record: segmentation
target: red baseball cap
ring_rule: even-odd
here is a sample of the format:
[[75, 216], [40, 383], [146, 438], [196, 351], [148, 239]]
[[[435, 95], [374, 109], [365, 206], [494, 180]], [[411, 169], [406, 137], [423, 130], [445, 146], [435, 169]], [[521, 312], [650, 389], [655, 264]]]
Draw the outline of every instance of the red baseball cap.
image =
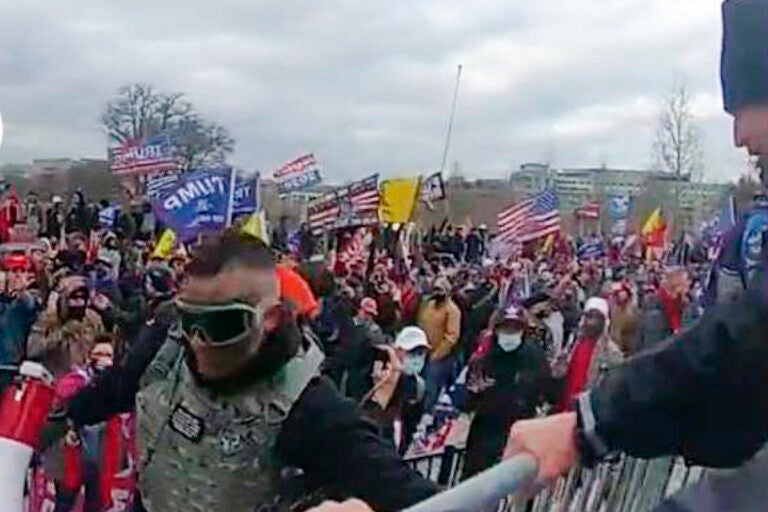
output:
[[3, 260], [3, 268], [8, 271], [19, 270], [29, 270], [31, 267], [31, 262], [28, 256], [24, 254], [20, 253], [12, 253], [5, 256]]

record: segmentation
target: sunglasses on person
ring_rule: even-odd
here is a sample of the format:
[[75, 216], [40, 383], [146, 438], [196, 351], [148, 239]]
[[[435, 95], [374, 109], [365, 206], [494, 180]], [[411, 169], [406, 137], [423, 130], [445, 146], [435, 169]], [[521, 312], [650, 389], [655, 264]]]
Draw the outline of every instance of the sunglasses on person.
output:
[[260, 304], [255, 307], [241, 302], [233, 302], [222, 304], [196, 304], [177, 299], [175, 304], [179, 314], [180, 327], [184, 335], [189, 338], [196, 338], [206, 344], [222, 347], [239, 343], [251, 333], [260, 329], [264, 319], [264, 307]]

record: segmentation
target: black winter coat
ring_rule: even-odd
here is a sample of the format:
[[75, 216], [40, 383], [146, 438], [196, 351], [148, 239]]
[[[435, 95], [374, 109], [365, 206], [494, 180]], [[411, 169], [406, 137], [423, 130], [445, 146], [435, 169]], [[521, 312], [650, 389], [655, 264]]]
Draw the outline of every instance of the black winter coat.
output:
[[550, 378], [549, 367], [543, 350], [536, 342], [524, 341], [520, 348], [510, 353], [503, 352], [495, 342], [490, 352], [483, 358], [470, 361], [467, 378], [468, 402], [467, 409], [475, 412], [467, 442], [467, 452], [463, 474], [463, 478], [468, 478], [499, 461], [503, 451], [511, 425], [516, 421], [534, 416], [538, 405], [544, 402], [550, 386]]
[[[693, 464], [717, 467], [735, 467], [752, 456], [768, 439], [768, 275], [762, 273], [757, 275], [741, 302], [715, 305], [693, 326], [609, 371], [602, 383], [579, 404], [579, 423], [588, 432], [592, 414], [595, 420], [594, 431], [608, 449], [621, 450], [637, 457], [650, 458], [681, 453]], [[582, 434], [580, 438], [584, 463], [592, 462], [597, 446], [590, 436]]]

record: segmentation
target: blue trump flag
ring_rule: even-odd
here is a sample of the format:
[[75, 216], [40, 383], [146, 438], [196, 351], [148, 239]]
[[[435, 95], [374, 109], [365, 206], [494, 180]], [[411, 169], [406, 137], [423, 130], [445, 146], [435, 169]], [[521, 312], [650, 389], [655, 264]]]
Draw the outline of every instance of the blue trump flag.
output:
[[254, 177], [247, 179], [237, 178], [235, 188], [234, 195], [233, 216], [239, 216], [252, 214], [260, 209], [260, 174], [256, 173]]
[[190, 240], [203, 232], [221, 230], [230, 224], [234, 206], [235, 172], [230, 168], [220, 168], [218, 169], [200, 169], [181, 176], [174, 186], [163, 191], [153, 202], [154, 211], [163, 224], [175, 231], [181, 240]]
[[586, 242], [579, 247], [577, 251], [578, 260], [585, 260], [601, 258], [605, 256], [605, 248], [602, 240], [595, 239]]

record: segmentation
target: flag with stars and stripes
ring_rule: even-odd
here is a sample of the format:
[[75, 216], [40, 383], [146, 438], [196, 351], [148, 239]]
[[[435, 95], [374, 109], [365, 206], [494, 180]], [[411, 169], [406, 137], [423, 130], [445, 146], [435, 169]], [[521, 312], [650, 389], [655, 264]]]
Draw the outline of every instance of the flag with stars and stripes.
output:
[[378, 184], [378, 173], [364, 179], [356, 181], [323, 195], [309, 203], [307, 210], [307, 217], [309, 228], [313, 234], [317, 234], [327, 229], [334, 229], [374, 225], [378, 223], [378, 210], [380, 199], [380, 194]]
[[161, 134], [153, 137], [131, 140], [109, 150], [110, 166], [113, 173], [118, 176], [135, 175], [145, 175], [178, 170], [180, 166], [179, 160], [174, 153], [174, 148], [171, 138], [167, 135]]
[[498, 235], [501, 240], [509, 242], [525, 243], [560, 231], [561, 227], [558, 197], [553, 189], [547, 189], [542, 192], [527, 198], [503, 210], [497, 214]]

